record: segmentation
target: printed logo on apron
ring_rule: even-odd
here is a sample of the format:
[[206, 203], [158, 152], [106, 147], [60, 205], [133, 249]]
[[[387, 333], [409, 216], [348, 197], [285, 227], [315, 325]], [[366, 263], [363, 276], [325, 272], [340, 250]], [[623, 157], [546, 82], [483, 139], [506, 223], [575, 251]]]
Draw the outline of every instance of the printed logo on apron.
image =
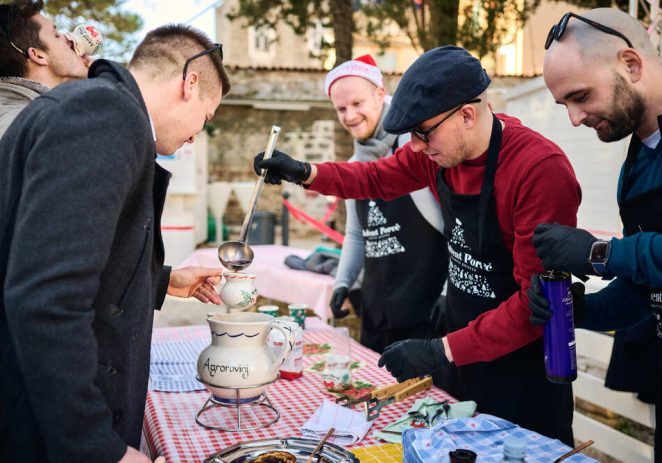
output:
[[[658, 186], [642, 193], [630, 195], [631, 188], [639, 179], [631, 177], [639, 155], [643, 147], [641, 140], [634, 134], [630, 143], [622, 175], [622, 188], [620, 194], [619, 211], [624, 228], [624, 235], [629, 236], [641, 232], [653, 232], [658, 233], [662, 232], [662, 186]], [[656, 326], [656, 334], [658, 341], [662, 341], [662, 288], [649, 288], [649, 303]], [[662, 116], [658, 116], [658, 126], [662, 128]], [[660, 155], [659, 143], [655, 155]], [[659, 353], [662, 362], [662, 348]]]
[[487, 279], [485, 273], [492, 271], [493, 266], [491, 262], [484, 262], [474, 258], [464, 238], [464, 230], [462, 226], [462, 222], [456, 217], [454, 226], [451, 233], [451, 238], [448, 243], [448, 247], [450, 260], [448, 277], [452, 285], [459, 290], [468, 294], [475, 296], [492, 299], [497, 298]]
[[387, 220], [377, 205], [374, 201], [370, 201], [369, 205], [367, 227], [361, 231], [365, 240], [365, 257], [370, 258], [380, 258], [391, 255], [402, 253], [406, 251], [405, 247], [400, 243], [395, 234], [401, 230], [401, 226], [398, 222], [390, 226]]
[[649, 303], [652, 310], [653, 316], [656, 321], [656, 334], [658, 339], [662, 340], [662, 289], [651, 289], [649, 294], [650, 298]]

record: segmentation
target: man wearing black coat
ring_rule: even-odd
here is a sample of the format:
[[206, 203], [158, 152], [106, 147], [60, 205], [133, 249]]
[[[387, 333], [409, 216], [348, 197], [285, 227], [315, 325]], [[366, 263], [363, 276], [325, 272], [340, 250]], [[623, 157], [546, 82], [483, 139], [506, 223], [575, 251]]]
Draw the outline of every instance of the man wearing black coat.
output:
[[221, 302], [211, 286], [219, 280], [218, 269], [189, 268], [173, 271], [163, 266], [164, 251], [160, 233], [160, 219], [170, 174], [155, 163], [155, 153], [169, 154], [193, 139], [215, 112], [230, 87], [222, 62], [222, 47], [192, 28], [172, 25], [153, 30], [138, 47], [127, 69], [111, 61], [99, 60], [90, 68], [90, 79], [62, 85], [37, 99], [17, 117], [0, 142], [0, 416], [0, 462], [147, 462], [151, 460], [138, 451], [146, 396], [153, 311], [160, 307], [166, 294], [197, 298], [205, 302]]

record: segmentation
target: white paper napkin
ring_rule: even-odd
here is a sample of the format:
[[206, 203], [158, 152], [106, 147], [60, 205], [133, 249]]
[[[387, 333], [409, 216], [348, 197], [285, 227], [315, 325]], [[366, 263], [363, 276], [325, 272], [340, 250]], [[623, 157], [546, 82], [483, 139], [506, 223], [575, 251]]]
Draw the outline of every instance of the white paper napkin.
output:
[[205, 390], [204, 386], [196, 379], [197, 375], [196, 365], [198, 356], [203, 349], [209, 344], [209, 340], [193, 340], [189, 341], [183, 341], [156, 343], [151, 346], [150, 369], [149, 389], [158, 391], [171, 392], [183, 392]]
[[333, 443], [341, 445], [352, 445], [362, 440], [368, 432], [373, 422], [366, 421], [364, 413], [358, 412], [325, 400], [308, 421], [303, 426], [301, 430], [304, 437], [308, 437], [318, 439], [324, 436], [331, 427], [336, 428], [333, 436]]

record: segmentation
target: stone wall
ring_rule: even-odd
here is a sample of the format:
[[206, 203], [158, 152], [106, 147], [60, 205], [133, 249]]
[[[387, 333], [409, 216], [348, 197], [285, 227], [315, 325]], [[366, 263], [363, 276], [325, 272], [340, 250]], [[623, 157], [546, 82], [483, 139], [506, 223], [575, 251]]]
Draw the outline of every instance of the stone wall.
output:
[[[284, 142], [286, 133], [310, 131], [312, 122], [318, 120], [333, 120], [334, 114], [329, 108], [312, 108], [308, 111], [292, 111], [256, 109], [250, 106], [228, 105], [220, 109], [216, 119], [218, 129], [215, 136], [209, 140], [209, 181], [255, 181], [256, 177], [252, 167], [252, 161], [255, 154], [265, 149], [272, 125], [278, 125], [282, 129], [277, 148], [289, 152]], [[259, 201], [258, 210], [275, 212], [280, 221], [283, 186], [265, 185]], [[230, 226], [242, 224], [244, 213], [233, 196], [230, 200], [225, 216], [225, 223]], [[303, 228], [292, 222], [292, 231], [303, 232]], [[308, 207], [305, 211], [315, 217], [317, 209]], [[301, 203], [296, 206], [306, 206]]]

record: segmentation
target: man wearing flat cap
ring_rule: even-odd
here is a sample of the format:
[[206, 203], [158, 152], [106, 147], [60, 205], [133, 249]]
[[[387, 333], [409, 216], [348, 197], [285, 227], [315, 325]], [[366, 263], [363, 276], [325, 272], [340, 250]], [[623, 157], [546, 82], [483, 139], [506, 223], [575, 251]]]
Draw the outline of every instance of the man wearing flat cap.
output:
[[549, 383], [545, 376], [541, 327], [530, 325], [527, 294], [531, 276], [543, 271], [530, 240], [538, 223], [558, 223], [575, 227], [581, 192], [568, 159], [558, 146], [506, 114], [492, 114], [486, 98], [490, 80], [479, 62], [465, 50], [451, 45], [427, 51], [404, 73], [384, 122], [385, 131], [397, 134], [411, 132], [412, 140], [390, 157], [367, 163], [324, 163], [312, 165], [294, 160], [284, 153], [277, 153], [268, 161], [257, 155], [254, 162], [256, 170], [268, 168], [267, 183], [293, 182], [322, 193], [357, 199], [380, 197], [389, 200], [429, 185], [441, 206], [450, 258], [448, 276], [447, 311], [448, 335], [441, 339], [400, 341], [387, 347], [379, 361], [400, 381], [448, 369], [451, 377], [446, 389], [460, 400], [476, 400], [479, 410], [508, 420], [573, 446], [572, 427], [573, 402], [571, 385]]

